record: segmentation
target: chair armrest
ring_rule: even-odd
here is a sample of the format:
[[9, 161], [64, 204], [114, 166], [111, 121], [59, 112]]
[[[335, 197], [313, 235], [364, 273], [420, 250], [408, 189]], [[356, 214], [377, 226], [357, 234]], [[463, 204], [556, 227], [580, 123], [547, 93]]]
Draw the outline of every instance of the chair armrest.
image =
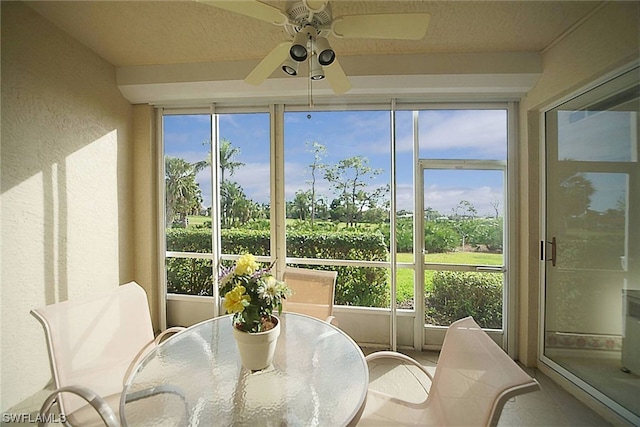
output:
[[429, 372], [424, 366], [414, 359], [404, 354], [398, 352], [390, 351], [379, 351], [370, 354], [365, 357], [365, 360], [368, 362], [380, 359], [389, 358], [399, 360], [415, 366], [418, 368], [433, 382], [433, 376]]
[[187, 328], [181, 327], [171, 327], [162, 332], [153, 340], [149, 342], [143, 347], [140, 350], [136, 355], [130, 364], [123, 378], [123, 386], [127, 383], [132, 374], [134, 370], [137, 366], [140, 360], [149, 352], [151, 347], [154, 347], [164, 340], [166, 335], [172, 334], [176, 334], [186, 329]]
[[166, 335], [172, 334], [176, 334], [187, 329], [184, 327], [171, 327], [161, 332], [154, 340], [155, 343], [158, 344], [164, 340]]
[[333, 317], [332, 315], [326, 318], [325, 321], [326, 322], [334, 326], [339, 327], [339, 325], [337, 320], [334, 315]]
[[119, 427], [120, 425], [116, 416], [113, 410], [101, 397], [91, 390], [85, 387], [79, 386], [68, 386], [57, 389], [50, 394], [44, 402], [40, 410], [38, 427], [45, 427], [47, 418], [49, 420], [49, 414], [60, 393], [66, 392], [74, 394], [82, 398], [97, 411], [107, 427]]

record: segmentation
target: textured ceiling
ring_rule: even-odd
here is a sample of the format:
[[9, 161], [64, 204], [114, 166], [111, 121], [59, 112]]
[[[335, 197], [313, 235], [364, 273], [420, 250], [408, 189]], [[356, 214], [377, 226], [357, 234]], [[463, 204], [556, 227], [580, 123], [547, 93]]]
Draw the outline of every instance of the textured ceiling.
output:
[[[281, 41], [291, 39], [283, 28], [193, 1], [28, 1], [28, 5], [116, 66], [126, 66], [262, 59]], [[593, 1], [404, 1], [365, 1], [335, 0], [331, 2], [333, 16], [403, 12], [427, 12], [431, 14], [431, 21], [425, 39], [417, 41], [351, 39], [329, 39], [338, 56], [372, 54], [400, 54], [486, 52], [541, 52], [577, 24], [601, 3]], [[284, 10], [289, 2], [277, 1], [264, 1], [269, 4]]]

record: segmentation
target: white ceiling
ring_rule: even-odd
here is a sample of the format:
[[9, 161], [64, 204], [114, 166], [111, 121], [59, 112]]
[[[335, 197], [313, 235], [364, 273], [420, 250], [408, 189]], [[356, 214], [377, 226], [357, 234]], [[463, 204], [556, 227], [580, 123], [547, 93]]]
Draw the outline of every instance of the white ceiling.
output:
[[[220, 69], [233, 64], [237, 73], [245, 75], [281, 41], [291, 39], [283, 28], [194, 1], [27, 1], [29, 6], [120, 69], [126, 71], [134, 70], [140, 75], [140, 69], [159, 70], [150, 66], [184, 67], [204, 63], [216, 63]], [[363, 56], [392, 62], [395, 54], [414, 58], [426, 55], [493, 53], [497, 54], [532, 53], [539, 54], [562, 38], [591, 14], [602, 3], [594, 1], [414, 1], [367, 1], [333, 0], [331, 4], [333, 16], [403, 12], [427, 12], [432, 15], [425, 39], [414, 41], [329, 38], [347, 75], [357, 74], [355, 61]], [[289, 1], [263, 1], [285, 11]], [[220, 79], [241, 81], [243, 76], [238, 75]]]

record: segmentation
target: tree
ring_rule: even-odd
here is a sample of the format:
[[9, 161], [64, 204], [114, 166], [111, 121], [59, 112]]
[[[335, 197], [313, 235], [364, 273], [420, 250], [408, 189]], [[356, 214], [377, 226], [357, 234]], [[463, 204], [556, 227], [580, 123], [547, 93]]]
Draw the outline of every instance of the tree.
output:
[[250, 205], [241, 187], [235, 182], [225, 182], [221, 184], [220, 192], [221, 206], [221, 222], [224, 227], [229, 227], [248, 221], [247, 216], [250, 212]]
[[309, 165], [311, 172], [311, 181], [308, 182], [311, 184], [310, 204], [311, 202], [311, 227], [313, 230], [314, 222], [316, 215], [316, 193], [315, 189], [316, 183], [316, 172], [324, 168], [326, 166], [320, 162], [326, 153], [326, 147], [319, 143], [314, 141], [314, 142], [307, 143], [307, 149], [314, 154], [314, 159], [313, 163]]
[[201, 190], [196, 180], [197, 167], [183, 159], [167, 156], [165, 158], [165, 181], [166, 203], [166, 227], [170, 226], [177, 218], [181, 221], [186, 224], [186, 218], [188, 214], [197, 213], [201, 207], [202, 199], [202, 195]]
[[591, 196], [596, 192], [592, 182], [581, 173], [576, 174], [568, 177], [560, 182], [560, 191], [563, 208], [566, 216], [579, 216], [586, 213], [591, 202]]
[[222, 185], [225, 181], [225, 171], [229, 171], [229, 175], [232, 176], [238, 167], [244, 166], [244, 163], [240, 162], [234, 161], [236, 155], [240, 154], [240, 149], [237, 147], [233, 147], [231, 142], [227, 139], [223, 138], [220, 143], [220, 160], [221, 182]]
[[490, 202], [491, 207], [494, 209], [496, 219], [499, 218], [499, 211], [500, 201], [496, 198]]
[[473, 220], [477, 214], [477, 210], [472, 203], [466, 200], [461, 200], [453, 210], [454, 216], [454, 226], [462, 239], [461, 245], [464, 250], [467, 238], [474, 233], [475, 223]]
[[290, 207], [292, 208], [291, 217], [296, 217], [301, 220], [306, 220], [309, 213], [312, 209], [310, 206], [311, 205], [312, 193], [311, 191], [305, 191], [299, 190], [295, 193], [295, 197], [293, 202]]
[[[380, 200], [389, 190], [389, 185], [379, 187], [375, 188], [371, 191], [366, 191], [369, 185], [368, 180], [372, 180], [384, 171], [381, 169], [370, 168], [368, 159], [362, 155], [340, 160], [336, 166], [325, 168], [324, 178], [328, 181], [338, 197], [338, 202], [342, 208], [344, 213], [344, 220], [348, 226], [353, 226], [359, 221], [362, 211], [366, 209], [376, 208]], [[332, 210], [336, 201], [332, 202]]]
[[458, 204], [454, 209], [454, 217], [457, 219], [473, 219], [477, 215], [477, 211], [475, 207], [474, 207], [472, 203], [466, 200], [461, 200]]

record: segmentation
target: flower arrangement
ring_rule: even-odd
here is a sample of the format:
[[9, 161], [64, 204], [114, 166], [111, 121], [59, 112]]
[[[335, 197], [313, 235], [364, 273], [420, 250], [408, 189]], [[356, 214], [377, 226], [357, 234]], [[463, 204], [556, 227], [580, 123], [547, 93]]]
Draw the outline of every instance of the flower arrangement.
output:
[[271, 322], [271, 316], [275, 309], [279, 315], [282, 310], [282, 301], [291, 295], [291, 291], [284, 282], [277, 280], [270, 272], [273, 263], [267, 268], [261, 269], [254, 256], [250, 254], [244, 254], [238, 259], [233, 267], [222, 270], [219, 282], [220, 294], [225, 296], [223, 306], [227, 313], [233, 313], [233, 324], [237, 329], [247, 332], [263, 332], [276, 326]]

